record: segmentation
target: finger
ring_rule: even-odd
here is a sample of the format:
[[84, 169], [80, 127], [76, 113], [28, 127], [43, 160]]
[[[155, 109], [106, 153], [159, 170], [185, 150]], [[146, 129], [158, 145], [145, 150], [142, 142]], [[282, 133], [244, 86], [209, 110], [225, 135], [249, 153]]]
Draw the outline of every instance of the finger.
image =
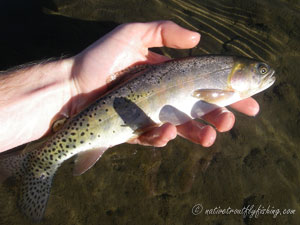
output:
[[235, 121], [235, 117], [233, 113], [228, 110], [224, 107], [220, 108], [218, 108], [211, 112], [203, 116], [202, 118], [208, 122], [214, 125], [219, 132], [224, 132], [230, 130], [233, 126]]
[[[200, 34], [183, 28], [171, 21], [157, 21], [153, 22], [138, 24], [141, 31], [141, 40], [144, 46], [148, 48], [153, 47], [159, 47], [166, 46], [166, 47], [182, 49], [191, 48], [195, 47], [200, 41]], [[133, 27], [136, 24], [132, 24]]]
[[256, 116], [259, 111], [259, 105], [252, 97], [248, 98], [230, 105], [230, 107], [231, 107], [236, 110], [249, 116]]
[[155, 53], [151, 51], [149, 51], [147, 57], [147, 63], [149, 63], [154, 64], [164, 62], [170, 60], [170, 58], [166, 56]]
[[196, 121], [192, 120], [184, 124], [177, 126], [177, 131], [179, 135], [195, 143], [200, 144], [205, 147], [207, 147], [211, 146], [214, 142], [216, 138], [216, 132], [212, 127], [208, 125], [204, 125]]
[[132, 140], [128, 141], [128, 143], [135, 144], [139, 144], [149, 146], [149, 145], [157, 147], [164, 147], [170, 140], [174, 139], [177, 135], [177, 131], [175, 126], [169, 123], [167, 123], [159, 127], [153, 128], [153, 129]]

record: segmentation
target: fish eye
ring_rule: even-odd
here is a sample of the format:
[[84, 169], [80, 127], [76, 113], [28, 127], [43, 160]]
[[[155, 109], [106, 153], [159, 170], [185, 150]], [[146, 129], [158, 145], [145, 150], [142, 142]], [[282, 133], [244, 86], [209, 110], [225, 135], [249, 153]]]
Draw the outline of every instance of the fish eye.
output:
[[268, 73], [269, 71], [268, 66], [264, 64], [259, 64], [258, 67], [258, 72], [262, 75], [264, 75]]

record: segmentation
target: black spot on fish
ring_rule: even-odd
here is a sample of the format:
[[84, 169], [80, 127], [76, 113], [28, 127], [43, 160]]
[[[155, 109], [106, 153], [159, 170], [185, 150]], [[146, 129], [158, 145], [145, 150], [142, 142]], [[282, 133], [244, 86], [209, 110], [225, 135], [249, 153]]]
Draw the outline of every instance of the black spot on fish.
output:
[[62, 139], [63, 142], [66, 142], [66, 139]]
[[85, 142], [82, 140], [79, 142], [82, 144]]
[[88, 122], [86, 126], [89, 127], [90, 125]]
[[105, 109], [106, 112], [108, 112], [108, 109]]
[[82, 131], [81, 136], [84, 136], [85, 133], [83, 132]]
[[80, 122], [79, 125], [82, 126], [82, 122]]

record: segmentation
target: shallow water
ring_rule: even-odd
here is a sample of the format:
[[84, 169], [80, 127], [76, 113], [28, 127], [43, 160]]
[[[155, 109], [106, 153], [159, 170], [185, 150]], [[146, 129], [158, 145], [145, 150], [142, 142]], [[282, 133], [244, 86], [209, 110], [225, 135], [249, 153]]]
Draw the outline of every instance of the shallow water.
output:
[[[300, 1], [263, 0], [241, 1], [232, 0], [214, 1], [179, 0], [123, 1], [86, 1], [56, 0], [54, 1], [43, 1], [43, 5], [33, 5], [13, 14], [5, 15], [11, 19], [1, 22], [4, 24], [0, 40], [2, 55], [0, 65], [2, 69], [28, 61], [66, 54], [75, 54], [120, 23], [169, 19], [187, 28], [200, 32], [202, 36], [200, 44], [192, 50], [177, 50], [164, 48], [155, 50], [175, 58], [189, 55], [212, 54], [234, 54], [252, 57], [268, 62], [276, 71], [277, 81], [270, 89], [254, 97], [260, 103], [261, 111], [254, 119], [235, 112], [236, 123], [232, 131], [218, 135], [216, 143], [208, 149], [189, 142], [179, 137], [162, 149], [124, 144], [108, 150], [93, 168], [80, 177], [72, 177], [72, 161], [66, 162], [59, 170], [55, 178], [45, 217], [41, 224], [247, 224], [300, 224], [300, 136], [298, 132], [300, 123], [300, 81], [298, 73], [300, 69]], [[32, 224], [17, 211], [17, 188], [10, 179], [0, 187], [0, 224]], [[253, 206], [252, 209], [267, 208], [282, 211], [280, 216], [258, 214], [257, 218], [244, 217], [240, 215], [204, 214], [205, 210], [217, 207], [239, 209]], [[193, 215], [192, 210], [197, 203], [203, 205], [203, 211], [197, 215]], [[297, 210], [294, 215], [283, 215], [283, 209]]]

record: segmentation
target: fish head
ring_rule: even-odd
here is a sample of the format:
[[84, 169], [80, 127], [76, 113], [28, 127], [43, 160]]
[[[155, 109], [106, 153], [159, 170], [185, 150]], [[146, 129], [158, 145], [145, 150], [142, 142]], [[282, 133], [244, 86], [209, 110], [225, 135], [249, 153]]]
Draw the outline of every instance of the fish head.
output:
[[239, 94], [241, 99], [247, 98], [264, 90], [271, 86], [275, 82], [276, 78], [274, 76], [275, 70], [265, 63], [250, 59], [244, 58], [236, 60], [236, 61], [230, 74], [227, 82], [229, 89]]

